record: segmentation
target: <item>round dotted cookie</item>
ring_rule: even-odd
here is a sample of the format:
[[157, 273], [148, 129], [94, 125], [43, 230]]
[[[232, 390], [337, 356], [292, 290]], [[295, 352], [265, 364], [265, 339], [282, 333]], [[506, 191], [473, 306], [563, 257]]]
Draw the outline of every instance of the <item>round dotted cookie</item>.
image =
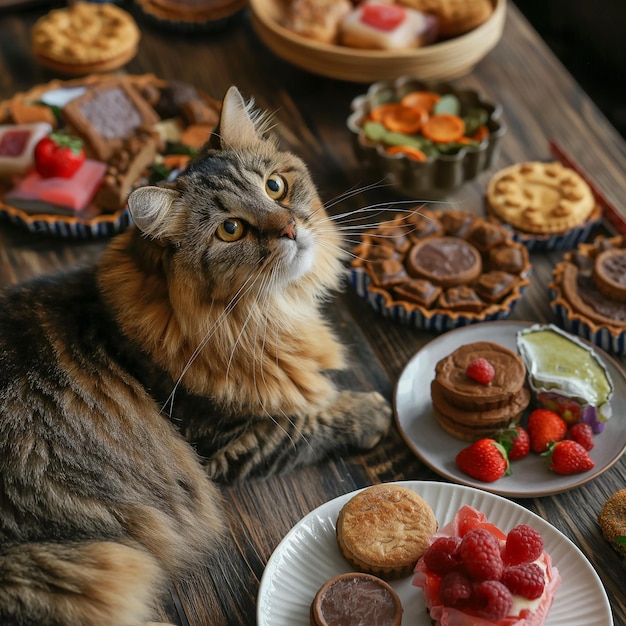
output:
[[588, 219], [594, 209], [596, 203], [591, 189], [578, 173], [558, 162], [526, 162], [515, 164], [496, 173], [489, 182], [486, 196], [487, 210], [502, 221], [521, 231], [532, 233], [560, 233], [582, 224]]
[[111, 3], [76, 2], [68, 7], [52, 10], [36, 22], [32, 30], [32, 47], [35, 56], [43, 65], [67, 74], [85, 74], [95, 72], [111, 71], [127, 63], [136, 53], [140, 36], [140, 32], [134, 19], [128, 12]]

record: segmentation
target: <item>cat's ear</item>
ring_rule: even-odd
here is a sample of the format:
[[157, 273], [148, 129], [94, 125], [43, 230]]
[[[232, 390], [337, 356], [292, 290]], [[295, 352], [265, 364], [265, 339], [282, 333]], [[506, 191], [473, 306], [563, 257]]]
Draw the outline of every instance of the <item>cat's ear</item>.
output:
[[178, 230], [177, 225], [178, 221], [176, 203], [180, 196], [179, 192], [171, 188], [151, 186], [144, 186], [133, 191], [128, 198], [128, 207], [134, 223], [145, 234], [155, 239], [171, 242], [176, 241]]
[[226, 93], [222, 106], [220, 121], [211, 138], [208, 147], [218, 149], [228, 148], [233, 149], [248, 147], [263, 140], [263, 115], [253, 110], [253, 101], [246, 102], [237, 87], [231, 86]]

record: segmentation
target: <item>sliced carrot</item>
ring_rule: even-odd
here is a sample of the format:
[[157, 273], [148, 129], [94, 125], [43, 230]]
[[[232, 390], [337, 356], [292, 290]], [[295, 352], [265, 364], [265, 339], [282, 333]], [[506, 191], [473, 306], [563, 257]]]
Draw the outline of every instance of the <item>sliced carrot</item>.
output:
[[474, 140], [480, 142], [484, 141], [489, 135], [489, 128], [485, 125], [480, 125], [471, 137]]
[[388, 111], [393, 111], [400, 106], [399, 103], [388, 103], [379, 105], [371, 109], [369, 116], [371, 120], [379, 122], [383, 122], [383, 118], [384, 118]]
[[404, 145], [398, 145], [394, 146], [391, 146], [386, 149], [386, 152], [390, 154], [403, 154], [412, 159], [418, 161], [423, 162], [427, 160], [427, 157], [425, 153], [416, 147]]
[[419, 131], [428, 118], [428, 113], [423, 109], [416, 107], [408, 107], [403, 105], [399, 105], [394, 109], [388, 109], [384, 114], [382, 121], [385, 126], [391, 131], [406, 134], [414, 134]]
[[421, 130], [422, 134], [427, 138], [437, 143], [447, 143], [459, 140], [465, 134], [465, 123], [460, 117], [450, 114], [438, 114], [431, 116]]
[[401, 99], [401, 103], [405, 106], [416, 106], [424, 109], [429, 113], [431, 112], [434, 106], [441, 96], [437, 93], [426, 91], [413, 91], [408, 93]]

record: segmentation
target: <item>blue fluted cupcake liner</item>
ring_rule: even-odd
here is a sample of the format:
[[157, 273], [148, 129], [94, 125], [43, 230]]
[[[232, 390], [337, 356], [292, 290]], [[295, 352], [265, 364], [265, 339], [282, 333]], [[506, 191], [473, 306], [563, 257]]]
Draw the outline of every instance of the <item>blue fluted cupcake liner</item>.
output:
[[[597, 327], [593, 328], [589, 323], [578, 317], [572, 317], [569, 313], [567, 307], [553, 301], [550, 306], [557, 318], [560, 326], [569, 332], [584, 338], [608, 352], [618, 355], [626, 355], [626, 331], [619, 333], [612, 333], [607, 327]], [[559, 296], [555, 290], [551, 290], [551, 297], [555, 299]]]
[[453, 312], [445, 313], [438, 310], [432, 311], [425, 311], [417, 307], [408, 308], [400, 304], [389, 306], [383, 295], [369, 289], [372, 283], [370, 278], [366, 272], [357, 268], [351, 270], [351, 281], [358, 295], [365, 299], [371, 307], [384, 317], [416, 329], [439, 333], [469, 325], [487, 321], [494, 321], [506, 319], [510, 315], [516, 304], [523, 296], [529, 282], [523, 283], [518, 289], [514, 296], [507, 299], [506, 304], [496, 305], [480, 313], [471, 313]]
[[0, 203], [0, 219], [4, 219], [14, 224], [27, 229], [31, 233], [47, 235], [64, 238], [91, 239], [110, 237], [119, 233], [126, 229], [132, 221], [128, 209], [126, 208], [113, 214], [104, 214], [91, 219], [82, 219], [75, 217], [70, 217], [47, 215], [31, 215], [4, 204]]

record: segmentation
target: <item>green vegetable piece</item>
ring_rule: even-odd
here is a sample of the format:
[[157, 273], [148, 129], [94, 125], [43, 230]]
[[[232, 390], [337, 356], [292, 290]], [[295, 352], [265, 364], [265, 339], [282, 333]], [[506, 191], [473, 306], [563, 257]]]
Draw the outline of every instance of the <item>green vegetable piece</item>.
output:
[[452, 94], [445, 94], [436, 102], [433, 108], [433, 113], [438, 114], [450, 114], [459, 116], [461, 111], [461, 104], [458, 98]]
[[370, 140], [376, 142], [381, 142], [385, 136], [388, 132], [384, 125], [379, 122], [369, 121], [364, 124], [363, 129], [364, 135]]
[[463, 118], [466, 128], [466, 135], [472, 135], [477, 131], [479, 127], [487, 124], [489, 120], [489, 113], [485, 109], [479, 108], [474, 108], [469, 110]]
[[421, 149], [424, 140], [422, 137], [415, 135], [410, 135], [389, 131], [383, 139], [384, 143], [394, 146], [397, 145], [405, 145], [415, 147]]

